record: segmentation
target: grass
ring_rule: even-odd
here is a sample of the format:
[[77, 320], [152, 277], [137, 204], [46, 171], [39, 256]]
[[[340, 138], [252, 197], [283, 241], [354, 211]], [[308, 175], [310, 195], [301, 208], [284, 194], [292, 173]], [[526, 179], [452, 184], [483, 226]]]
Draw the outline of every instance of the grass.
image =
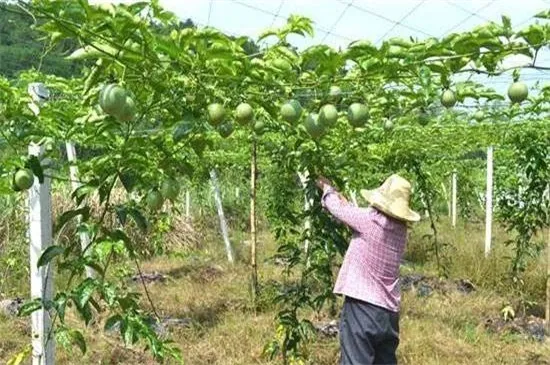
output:
[[[401, 319], [401, 343], [398, 350], [400, 364], [550, 364], [550, 345], [526, 339], [516, 335], [488, 333], [482, 325], [487, 318], [498, 316], [501, 307], [516, 300], [509, 295], [509, 285], [505, 279], [509, 263], [505, 259], [508, 250], [501, 245], [506, 238], [505, 232], [497, 227], [495, 234], [494, 249], [490, 257], [485, 259], [483, 253], [483, 226], [466, 223], [454, 230], [442, 221], [439, 226], [441, 241], [451, 244], [455, 249], [447, 249], [446, 254], [452, 259], [449, 269], [451, 277], [470, 279], [478, 288], [470, 295], [452, 292], [445, 295], [437, 292], [427, 297], [420, 297], [413, 291], [403, 292]], [[162, 315], [189, 318], [191, 326], [175, 330], [170, 334], [182, 351], [187, 364], [199, 365], [214, 364], [226, 365], [271, 364], [261, 356], [263, 347], [273, 334], [276, 309], [268, 305], [268, 298], [260, 297], [263, 309], [256, 313], [251, 310], [246, 254], [248, 250], [243, 235], [235, 236], [234, 243], [241, 259], [234, 265], [229, 265], [226, 260], [221, 239], [211, 234], [202, 248], [175, 255], [152, 258], [142, 264], [144, 272], [160, 272], [168, 276], [167, 282], [147, 285], [157, 309]], [[138, 347], [130, 349], [122, 346], [116, 337], [103, 332], [98, 322], [84, 330], [89, 352], [82, 356], [77, 349], [57, 351], [58, 364], [153, 364], [152, 359]], [[30, 333], [26, 319], [0, 318], [0, 364], [29, 344]], [[434, 274], [436, 270], [432, 257], [426, 253], [428, 243], [421, 237], [430, 230], [422, 223], [412, 232], [406, 255], [407, 262], [402, 273], [415, 272]], [[318, 338], [309, 348], [311, 364], [325, 365], [338, 363], [339, 349], [337, 339]], [[535, 260], [527, 270], [526, 290], [531, 298], [541, 302], [544, 298], [544, 252], [539, 260]], [[275, 244], [266, 233], [260, 236], [260, 283], [281, 278], [280, 268], [263, 260], [275, 250]], [[72, 324], [81, 326], [74, 317], [69, 316]], [[145, 299], [142, 306], [150, 309]]]

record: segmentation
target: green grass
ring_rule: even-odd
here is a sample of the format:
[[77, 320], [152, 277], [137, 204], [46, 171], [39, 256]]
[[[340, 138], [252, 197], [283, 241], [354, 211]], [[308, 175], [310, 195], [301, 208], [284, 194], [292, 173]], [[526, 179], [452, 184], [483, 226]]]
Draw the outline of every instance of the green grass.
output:
[[[508, 270], [507, 249], [501, 245], [507, 235], [500, 229], [496, 228], [493, 252], [487, 260], [483, 254], [483, 226], [465, 223], [453, 231], [443, 220], [439, 226], [440, 240], [454, 246], [445, 253], [452, 258], [449, 268], [450, 277], [470, 279], [477, 287], [477, 291], [469, 295], [453, 292], [445, 295], [437, 292], [426, 298], [417, 296], [412, 290], [403, 294], [401, 318], [401, 343], [397, 352], [401, 364], [550, 364], [550, 346], [509, 334], [493, 334], [486, 331], [482, 325], [487, 318], [497, 316], [503, 306], [516, 300], [510, 294], [510, 285], [505, 278]], [[270, 364], [262, 355], [263, 347], [273, 334], [276, 309], [269, 304], [269, 291], [265, 290], [260, 298], [261, 310], [256, 313], [252, 310], [249, 290], [246, 235], [238, 234], [233, 237], [238, 259], [236, 265], [229, 265], [226, 261], [222, 242], [216, 231], [210, 231], [201, 248], [151, 259], [143, 263], [142, 269], [147, 272], [158, 271], [170, 277], [166, 282], [148, 285], [157, 310], [163, 315], [190, 318], [190, 327], [175, 330], [170, 334], [183, 352], [187, 364], [200, 365], [205, 364]], [[116, 337], [102, 332], [101, 322], [104, 318], [100, 315], [97, 322], [84, 330], [89, 352], [82, 356], [76, 348], [71, 351], [58, 348], [58, 364], [153, 364], [151, 357], [139, 347], [125, 348]], [[0, 363], [4, 363], [12, 355], [20, 351], [29, 343], [30, 335], [27, 319], [13, 319], [0, 318]], [[432, 255], [427, 253], [427, 242], [421, 238], [430, 229], [423, 223], [412, 232], [406, 255], [408, 262], [402, 273], [415, 272], [434, 274], [436, 270]], [[261, 234], [259, 240], [259, 281], [264, 284], [281, 278], [281, 268], [263, 261], [275, 251], [275, 244], [268, 234]], [[319, 338], [308, 346], [311, 364], [325, 365], [338, 363], [339, 349], [337, 339]], [[535, 260], [527, 269], [525, 290], [531, 299], [542, 303], [544, 299], [545, 266], [543, 253], [540, 260]], [[25, 275], [23, 271], [17, 273], [18, 277], [3, 281], [12, 285], [11, 292], [24, 295], [27, 289]], [[82, 325], [69, 313], [69, 322], [78, 327]], [[151, 309], [144, 298], [143, 307]], [[306, 313], [311, 319], [315, 319], [313, 313]]]

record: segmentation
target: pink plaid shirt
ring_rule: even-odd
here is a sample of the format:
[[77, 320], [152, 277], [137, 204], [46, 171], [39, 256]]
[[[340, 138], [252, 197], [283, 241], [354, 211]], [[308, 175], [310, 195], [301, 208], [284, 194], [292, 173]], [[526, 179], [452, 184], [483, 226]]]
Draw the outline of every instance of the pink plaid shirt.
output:
[[374, 304], [395, 312], [399, 312], [400, 302], [399, 268], [407, 239], [407, 228], [406, 224], [384, 214], [374, 208], [361, 208], [341, 200], [339, 194], [331, 187], [325, 186], [322, 199], [322, 205], [338, 220], [350, 227], [354, 232], [338, 275], [334, 290], [334, 294], [340, 294]]

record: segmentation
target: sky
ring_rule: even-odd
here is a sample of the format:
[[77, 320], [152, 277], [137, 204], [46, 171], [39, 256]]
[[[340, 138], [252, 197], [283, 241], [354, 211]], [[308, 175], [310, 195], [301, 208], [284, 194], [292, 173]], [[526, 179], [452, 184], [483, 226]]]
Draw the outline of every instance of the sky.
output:
[[[502, 14], [509, 16], [515, 29], [519, 29], [535, 22], [533, 15], [541, 11], [550, 9], [550, 0], [298, 0], [160, 0], [161, 5], [185, 20], [189, 18], [201, 26], [210, 25], [232, 35], [245, 35], [254, 39], [267, 28], [283, 25], [290, 14], [299, 14], [313, 19], [316, 35], [312, 38], [295, 37], [290, 39], [293, 44], [302, 49], [311, 45], [322, 43], [338, 48], [345, 48], [353, 40], [366, 39], [379, 45], [383, 40], [393, 37], [413, 37], [421, 39], [433, 36], [442, 37], [453, 32], [465, 31], [489, 21], [500, 22]], [[524, 70], [521, 74], [530, 87], [538, 80], [550, 82], [550, 71]], [[473, 78], [482, 81], [498, 90], [505, 91], [511, 79], [510, 74], [499, 77], [488, 79], [484, 76], [477, 76]], [[526, 63], [531, 60], [518, 56], [506, 60], [504, 67]], [[541, 52], [537, 60], [537, 64], [550, 66], [550, 52]], [[119, 2], [130, 3], [135, 1], [127, 0], [120, 1], [90, 0], [91, 3]]]

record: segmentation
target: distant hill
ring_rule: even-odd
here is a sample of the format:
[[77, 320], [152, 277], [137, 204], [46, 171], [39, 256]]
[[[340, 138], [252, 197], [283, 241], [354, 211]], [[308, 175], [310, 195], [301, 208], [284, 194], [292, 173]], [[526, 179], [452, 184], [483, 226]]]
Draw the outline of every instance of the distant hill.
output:
[[77, 44], [69, 40], [65, 41], [49, 53], [42, 57], [46, 45], [38, 39], [42, 36], [38, 31], [30, 29], [33, 22], [32, 18], [28, 15], [23, 13], [20, 8], [0, 0], [0, 75], [9, 78], [16, 78], [21, 71], [33, 68], [39, 69], [45, 73], [66, 77], [78, 75], [81, 69], [82, 64], [65, 60], [64, 55], [69, 51], [76, 48]]
[[[64, 57], [79, 47], [75, 40], [63, 40], [59, 46], [44, 55], [47, 44], [39, 39], [44, 35], [32, 29], [33, 19], [16, 5], [10, 4], [5, 0], [0, 0], [0, 75], [12, 79], [17, 77], [20, 72], [32, 68], [39, 69], [45, 73], [64, 77], [79, 76], [84, 63], [65, 60]], [[169, 34], [172, 29], [182, 29], [196, 26], [191, 19], [179, 22], [175, 27], [154, 29], [161, 34]], [[256, 54], [260, 48], [252, 41], [248, 41], [243, 47], [248, 54]]]

